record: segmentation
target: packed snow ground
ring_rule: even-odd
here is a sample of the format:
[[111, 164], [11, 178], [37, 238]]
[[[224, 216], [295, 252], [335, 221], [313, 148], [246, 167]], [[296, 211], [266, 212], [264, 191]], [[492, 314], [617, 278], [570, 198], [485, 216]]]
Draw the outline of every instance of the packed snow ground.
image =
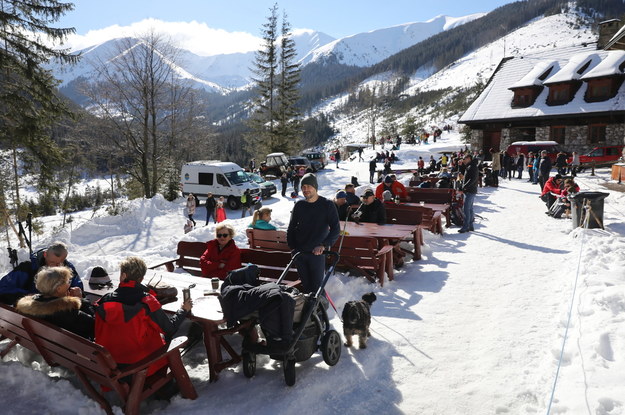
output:
[[[345, 349], [337, 366], [327, 367], [319, 353], [296, 366], [297, 381], [294, 387], [285, 386], [281, 365], [260, 356], [256, 377], [245, 379], [240, 366], [223, 370], [217, 383], [209, 383], [205, 352], [200, 344], [184, 359], [199, 396], [194, 402], [175, 396], [171, 402], [149, 401], [142, 412], [157, 414], [357, 414], [496, 414], [547, 413], [571, 307], [572, 316], [550, 413], [567, 414], [625, 414], [625, 220], [624, 194], [605, 190], [600, 184], [609, 180], [607, 169], [594, 178], [584, 172], [578, 179], [583, 190], [601, 190], [611, 193], [605, 201], [605, 230], [572, 230], [571, 221], [551, 219], [537, 196], [539, 187], [522, 180], [502, 180], [499, 189], [481, 188], [476, 199], [477, 231], [459, 235], [453, 227], [441, 236], [425, 233], [424, 259], [406, 264], [384, 288], [367, 283], [365, 279], [336, 274], [327, 287], [340, 311], [344, 303], [373, 289], [379, 298], [373, 306], [372, 337], [366, 350]], [[70, 244], [70, 259], [84, 277], [96, 264], [115, 274], [119, 261], [127, 255], [140, 255], [150, 264], [174, 257], [178, 240], [207, 241], [214, 236], [214, 224], [203, 227], [204, 209], [197, 209], [198, 229], [184, 235], [184, 200], [170, 202], [157, 198], [131, 201], [125, 214], [113, 217], [87, 212], [76, 216], [71, 229], [35, 241], [40, 247], [57, 238]], [[12, 353], [1, 363], [0, 394], [3, 398], [3, 414], [99, 414], [104, 412], [76, 386], [76, 382], [36, 361], [25, 366], [17, 360], [28, 361], [22, 353]], [[329, 198], [355, 175], [362, 185], [368, 182], [368, 162], [342, 162], [339, 169], [332, 165], [318, 175], [321, 194]], [[399, 167], [416, 166], [416, 158], [445, 149], [463, 147], [456, 133], [445, 133], [437, 144], [401, 147]], [[285, 230], [293, 202], [278, 196], [264, 202], [273, 208], [273, 223]], [[229, 212], [239, 246], [247, 246], [244, 230], [251, 218], [239, 219], [240, 212]], [[58, 226], [59, 218], [45, 218], [48, 228]], [[341, 332], [340, 319], [331, 311], [332, 323]], [[9, 271], [8, 259], [2, 258], [2, 270]], [[236, 346], [241, 340], [235, 335], [230, 339]]]

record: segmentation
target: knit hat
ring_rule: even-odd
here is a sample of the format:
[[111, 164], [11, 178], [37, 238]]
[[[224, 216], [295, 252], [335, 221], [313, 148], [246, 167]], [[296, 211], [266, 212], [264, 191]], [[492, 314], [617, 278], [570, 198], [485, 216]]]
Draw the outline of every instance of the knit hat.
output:
[[335, 196], [336, 199], [346, 198], [346, 192], [341, 190], [342, 191], [338, 191]]
[[387, 175], [384, 180], [384, 183], [389, 184], [393, 183], [392, 182], [392, 178], [389, 176], [391, 175]]
[[111, 282], [111, 280], [107, 272], [104, 268], [97, 266], [92, 269], [89, 281], [90, 284], [106, 284]]
[[300, 182], [300, 186], [302, 187], [305, 185], [309, 185], [313, 187], [318, 190], [318, 183], [315, 175], [311, 173], [306, 173], [302, 178]]
[[382, 196], [384, 201], [388, 201], [392, 200], [392, 193], [388, 190], [387, 190], [383, 192]]

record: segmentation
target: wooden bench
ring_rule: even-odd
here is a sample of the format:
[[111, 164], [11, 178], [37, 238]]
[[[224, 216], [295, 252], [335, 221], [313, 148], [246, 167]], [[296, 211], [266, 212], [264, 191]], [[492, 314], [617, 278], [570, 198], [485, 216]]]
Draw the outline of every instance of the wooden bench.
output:
[[[252, 263], [258, 266], [261, 272], [259, 279], [264, 282], [272, 282], [276, 281], [280, 274], [282, 269], [287, 265], [291, 257], [290, 253], [286, 252], [269, 252], [261, 250], [249, 249], [241, 249], [241, 259], [243, 263]], [[177, 251], [178, 258], [167, 261], [150, 267], [152, 269], [162, 266], [166, 267], [167, 271], [174, 272], [176, 268], [182, 269], [192, 275], [197, 276], [202, 276], [200, 264], [200, 258], [206, 248], [206, 243], [202, 242], [195, 242], [179, 241]], [[297, 275], [297, 271], [294, 266], [291, 271], [287, 274], [285, 284], [297, 286], [301, 283]], [[261, 231], [264, 232], [276, 232], [274, 231]]]
[[424, 229], [436, 234], [443, 234], [442, 216], [440, 212], [436, 211], [436, 212], [429, 208], [417, 206], [394, 205], [385, 205], [387, 224], [394, 224], [417, 225]]
[[[99, 391], [100, 385], [116, 392], [122, 401], [124, 413], [128, 415], [138, 415], [141, 402], [156, 392], [174, 378], [183, 397], [189, 399], [197, 399], [197, 394], [181, 360], [180, 348], [187, 344], [187, 337], [175, 339], [169, 346], [165, 346], [138, 362], [121, 369], [110, 354], [104, 347], [44, 321], [19, 314], [11, 307], [0, 304], [0, 335], [10, 340], [9, 345], [0, 352], [0, 357], [5, 356], [9, 349], [18, 344], [41, 355], [50, 366], [62, 366], [74, 372], [91, 398], [98, 402], [108, 414], [113, 415], [111, 406]], [[147, 376], [148, 367], [162, 358], [167, 358], [169, 366], [166, 371], [159, 371], [151, 376]]]
[[393, 261], [393, 255], [392, 257], [393, 246], [388, 244], [378, 247], [379, 243], [377, 239], [373, 237], [349, 236], [344, 236], [342, 246], [340, 237], [331, 249], [338, 253], [340, 245], [340, 258], [337, 267], [355, 270], [364, 276], [372, 282], [377, 278], [381, 286], [383, 286], [385, 272], [388, 276], [389, 280], [394, 280]]
[[253, 249], [259, 249], [269, 251], [283, 251], [290, 252], [287, 242], [287, 235], [285, 231], [275, 230], [264, 230], [248, 228], [246, 232], [248, 239], [249, 247]]
[[[259, 280], [266, 282], [274, 282], [279, 278], [283, 271], [291, 260], [291, 253], [284, 251], [269, 251], [249, 248], [241, 250], [241, 256], [242, 262], [254, 264], [259, 268], [260, 273]], [[286, 285], [299, 287], [301, 284], [295, 264], [288, 271], [283, 282]]]
[[190, 274], [197, 276], [201, 276], [202, 274], [200, 264], [200, 258], [206, 249], [206, 242], [197, 242], [179, 241], [177, 247], [177, 258], [149, 267], [151, 269], [157, 268], [161, 266], [165, 266], [168, 272], [174, 272], [176, 268], [182, 269]]
[[409, 187], [416, 187], [418, 186], [425, 181], [429, 181], [430, 182], [432, 186], [431, 188], [435, 188], [436, 185], [440, 179], [439, 177], [422, 177], [421, 180], [410, 180], [409, 183]]
[[[351, 269], [355, 269], [372, 281], [377, 278], [383, 286], [385, 272], [389, 275], [389, 279], [393, 279], [393, 273], [392, 246], [386, 244], [378, 249], [378, 243], [376, 238], [368, 237], [355, 237], [345, 236], [343, 244], [340, 252], [339, 269], [341, 266]], [[273, 231], [268, 230], [248, 229], [247, 234], [250, 248], [268, 251], [276, 251], [287, 252], [290, 256], [290, 249], [287, 244], [286, 236], [286, 232], [277, 230]], [[341, 238], [339, 238], [332, 249], [336, 251], [339, 246]]]
[[400, 200], [403, 202], [412, 202], [416, 203], [422, 201], [426, 203], [448, 204], [451, 205], [453, 198], [455, 194], [455, 190], [450, 188], [445, 188], [441, 189], [437, 188], [428, 188], [410, 187], [406, 187], [407, 196], [408, 198]]

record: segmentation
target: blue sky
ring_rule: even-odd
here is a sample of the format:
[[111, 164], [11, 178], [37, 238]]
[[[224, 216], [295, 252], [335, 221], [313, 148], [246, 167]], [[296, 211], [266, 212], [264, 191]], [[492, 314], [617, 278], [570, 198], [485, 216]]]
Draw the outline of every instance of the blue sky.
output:
[[[68, 13], [56, 23], [60, 27], [75, 27], [78, 35], [70, 42], [71, 46], [88, 46], [90, 39], [110, 38], [111, 33], [131, 27], [141, 30], [137, 23], [149, 18], [158, 31], [160, 22], [177, 23], [197, 23], [183, 30], [181, 24], [174, 30], [198, 33], [207, 30], [214, 34], [236, 33], [238, 37], [221, 42], [230, 44], [234, 49], [260, 34], [260, 30], [275, 0], [125, 0], [74, 0], [75, 10]], [[280, 10], [284, 10], [293, 29], [313, 29], [337, 38], [353, 34], [411, 22], [426, 21], [438, 15], [446, 15], [457, 17], [480, 12], [487, 12], [513, 1], [509, 0], [360, 0], [356, 1], [338, 0], [285, 0], [277, 2]], [[214, 39], [209, 34], [205, 39]], [[168, 31], [174, 26], [169, 25]]]

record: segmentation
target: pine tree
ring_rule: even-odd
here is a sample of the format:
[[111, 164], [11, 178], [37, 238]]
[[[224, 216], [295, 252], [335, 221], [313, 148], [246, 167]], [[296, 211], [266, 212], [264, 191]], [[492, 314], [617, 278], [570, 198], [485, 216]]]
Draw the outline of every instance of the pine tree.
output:
[[[74, 32], [74, 28], [53, 28], [49, 26], [55, 22], [66, 12], [73, 9], [73, 5], [52, 0], [0, 0], [0, 144], [13, 152], [13, 185], [14, 195], [13, 206], [19, 210], [20, 203], [17, 163], [17, 151], [23, 149], [35, 159], [40, 191], [47, 193], [54, 192], [54, 171], [62, 159], [62, 154], [50, 135], [50, 127], [61, 118], [70, 115], [65, 103], [55, 94], [57, 82], [43, 65], [52, 60], [62, 63], [74, 63], [79, 56], [71, 55], [67, 49], [58, 49], [47, 45], [42, 39], [44, 37], [58, 43]], [[5, 209], [3, 220], [9, 219]]]
[[251, 131], [246, 137], [248, 153], [262, 158], [265, 154], [280, 150], [274, 150], [276, 104], [275, 100], [276, 90], [276, 75], [278, 71], [278, 61], [276, 44], [277, 38], [277, 4], [274, 4], [267, 19], [261, 31], [263, 40], [262, 48], [256, 52], [253, 71], [256, 77], [252, 79], [256, 85], [255, 90], [257, 96], [253, 101], [253, 113], [248, 123]]
[[262, 30], [263, 46], [256, 54], [253, 68], [256, 97], [253, 101], [253, 112], [248, 122], [251, 132], [246, 135], [247, 152], [261, 159], [267, 154], [273, 152], [293, 153], [299, 150], [301, 141], [301, 128], [299, 120], [300, 115], [296, 105], [299, 98], [298, 86], [300, 73], [299, 65], [294, 62], [296, 56], [295, 45], [290, 32], [290, 26], [284, 14], [281, 29], [281, 37], [278, 48], [278, 27], [277, 4], [274, 4]]
[[278, 93], [277, 134], [289, 154], [294, 154], [301, 149], [301, 138], [303, 133], [300, 121], [300, 113], [297, 107], [297, 103], [300, 98], [298, 87], [300, 79], [300, 65], [295, 61], [296, 55], [295, 43], [291, 36], [291, 28], [284, 13], [281, 32], [280, 69]]

